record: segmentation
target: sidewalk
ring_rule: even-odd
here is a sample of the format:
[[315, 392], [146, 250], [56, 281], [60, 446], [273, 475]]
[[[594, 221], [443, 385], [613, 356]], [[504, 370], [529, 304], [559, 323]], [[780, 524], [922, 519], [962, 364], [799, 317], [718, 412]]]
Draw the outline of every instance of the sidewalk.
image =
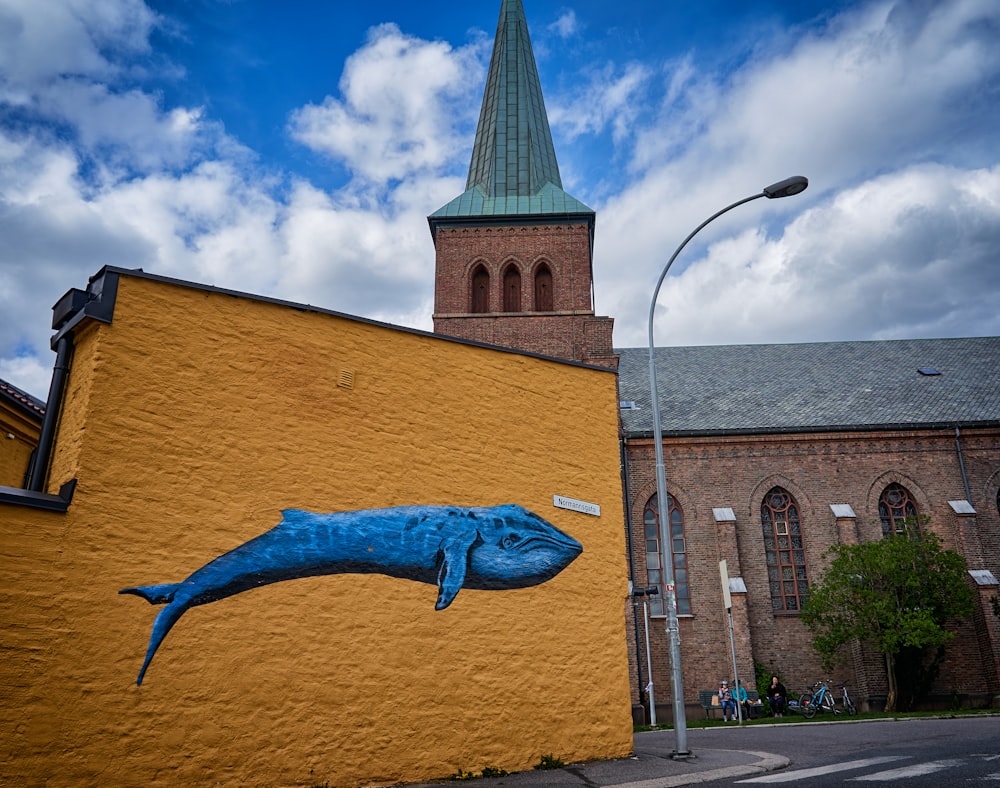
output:
[[[762, 752], [703, 748], [692, 742], [689, 731], [688, 746], [695, 757], [689, 760], [673, 760], [670, 756], [675, 744], [674, 731], [666, 730], [634, 734], [634, 755], [629, 758], [581, 764], [572, 764], [560, 769], [525, 771], [498, 778], [479, 778], [469, 781], [470, 788], [548, 788], [559, 786], [586, 788], [669, 788], [706, 782], [719, 779], [756, 775], [786, 767], [789, 762], [785, 757]], [[425, 783], [406, 786], [412, 788], [436, 785]]]

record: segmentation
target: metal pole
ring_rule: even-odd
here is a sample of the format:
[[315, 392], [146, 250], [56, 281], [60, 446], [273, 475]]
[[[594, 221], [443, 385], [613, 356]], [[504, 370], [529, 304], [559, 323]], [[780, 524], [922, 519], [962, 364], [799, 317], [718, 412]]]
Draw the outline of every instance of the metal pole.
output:
[[647, 691], [650, 708], [650, 719], [651, 725], [657, 725], [656, 711], [654, 693], [654, 686], [652, 676], [652, 670], [649, 628], [648, 604], [644, 599], [643, 603], [644, 613], [644, 622], [645, 642], [649, 682], [647, 686]]
[[676, 741], [672, 758], [689, 758], [680, 646], [674, 577], [673, 554], [668, 517], [668, 498], [663, 457], [662, 435], [656, 374], [653, 318], [660, 288], [673, 262], [691, 239], [710, 222], [732, 209], [760, 197], [778, 198], [800, 193], [808, 186], [807, 178], [796, 176], [767, 187], [759, 193], [735, 202], [712, 215], [691, 232], [675, 251], [661, 272], [651, 299], [648, 318], [648, 337], [649, 371], [656, 464], [656, 479], [661, 557], [665, 594], [666, 628], [670, 651]]
[[739, 724], [743, 725], [742, 704], [739, 697], [739, 691], [741, 686], [738, 674], [735, 644], [733, 616], [731, 608], [727, 608], [731, 646], [731, 651], [734, 679], [734, 691]]
[[666, 615], [666, 629], [670, 652], [675, 734], [675, 749], [672, 753], [672, 758], [685, 758], [691, 756], [687, 744], [687, 731], [679, 632], [677, 613], [672, 546], [668, 516], [668, 497], [663, 455], [662, 432], [655, 360], [653, 320], [658, 294], [663, 281], [673, 262], [691, 239], [706, 225], [722, 214], [746, 202], [765, 196], [763, 192], [734, 203], [713, 215], [691, 232], [674, 253], [660, 274], [650, 304], [648, 323], [648, 335], [649, 371], [656, 465], [656, 486], [657, 490], [661, 564], [664, 580], [664, 607]]

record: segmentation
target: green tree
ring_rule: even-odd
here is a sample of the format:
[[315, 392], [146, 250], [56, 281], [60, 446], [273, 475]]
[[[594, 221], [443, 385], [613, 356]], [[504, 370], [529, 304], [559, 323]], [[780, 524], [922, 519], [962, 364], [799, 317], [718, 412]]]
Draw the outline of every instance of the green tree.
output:
[[943, 549], [939, 536], [925, 529], [920, 534], [913, 522], [907, 534], [855, 545], [837, 545], [825, 556], [832, 559], [827, 569], [810, 589], [810, 596], [803, 608], [802, 619], [812, 632], [814, 646], [828, 670], [845, 646], [856, 640], [865, 641], [885, 657], [889, 687], [886, 709], [895, 712], [903, 689], [904, 707], [914, 699], [912, 670], [901, 670], [901, 662], [912, 664], [912, 655], [936, 648], [939, 663], [943, 645], [955, 635], [945, 627], [947, 622], [971, 615], [973, 608], [973, 594], [968, 582], [964, 558], [954, 551]]

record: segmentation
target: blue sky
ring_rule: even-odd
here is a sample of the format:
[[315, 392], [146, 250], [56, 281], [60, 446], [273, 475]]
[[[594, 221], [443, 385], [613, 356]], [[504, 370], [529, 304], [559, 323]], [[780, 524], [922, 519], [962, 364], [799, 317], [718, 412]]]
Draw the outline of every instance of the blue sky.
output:
[[[524, 1], [565, 188], [598, 213], [594, 268], [596, 311], [614, 317], [616, 346], [644, 346], [648, 299], [662, 263], [693, 227], [720, 208], [790, 174], [808, 175], [810, 190], [786, 201], [756, 201], [714, 222], [681, 257], [664, 287], [656, 322], [659, 344], [752, 343], [1000, 335], [1000, 5], [994, 0], [810, 0]], [[0, 0], [0, 377], [44, 398], [53, 359], [48, 343], [51, 304], [107, 263], [304, 303], [430, 330], [434, 255], [425, 217], [462, 191], [500, 2], [347, 3], [241, 0]]]

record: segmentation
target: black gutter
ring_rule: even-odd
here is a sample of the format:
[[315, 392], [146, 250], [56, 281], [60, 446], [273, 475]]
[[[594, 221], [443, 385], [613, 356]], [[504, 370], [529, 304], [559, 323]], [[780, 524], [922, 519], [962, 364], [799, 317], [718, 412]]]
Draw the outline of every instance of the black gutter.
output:
[[38, 449], [34, 456], [27, 484], [27, 490], [33, 492], [42, 492], [44, 486], [53, 447], [57, 420], [60, 412], [73, 349], [72, 335], [67, 333], [60, 337], [56, 349], [57, 355], [46, 406], [46, 410], [40, 433]]
[[0, 504], [8, 504], [61, 513], [66, 513], [72, 500], [77, 484], [77, 479], [72, 479], [61, 487], [58, 495], [54, 495], [22, 489], [0, 486]]
[[[806, 434], [926, 430], [931, 431], [946, 430], [950, 431], [959, 427], [967, 429], [987, 429], [1000, 427], [1000, 420], [988, 420], [986, 421], [910, 423], [899, 423], [852, 425], [840, 425], [785, 427], [769, 427], [747, 428], [662, 431], [663, 438], [727, 437], [734, 436], [758, 436]], [[649, 429], [638, 431], [624, 430], [628, 438], [654, 438], [654, 432]]]
[[[632, 524], [630, 500], [627, 448], [627, 440], [623, 435], [620, 439], [620, 451], [621, 473], [623, 488], [623, 502], [624, 506], [628, 564], [628, 571], [630, 583], [630, 591], [635, 589], [635, 563], [633, 554], [634, 548], [632, 534]], [[630, 596], [633, 609], [633, 619], [638, 687], [638, 695], [641, 705], [644, 688], [642, 677], [642, 661], [640, 657], [639, 632], [637, 610], [637, 604], [634, 596]]]

